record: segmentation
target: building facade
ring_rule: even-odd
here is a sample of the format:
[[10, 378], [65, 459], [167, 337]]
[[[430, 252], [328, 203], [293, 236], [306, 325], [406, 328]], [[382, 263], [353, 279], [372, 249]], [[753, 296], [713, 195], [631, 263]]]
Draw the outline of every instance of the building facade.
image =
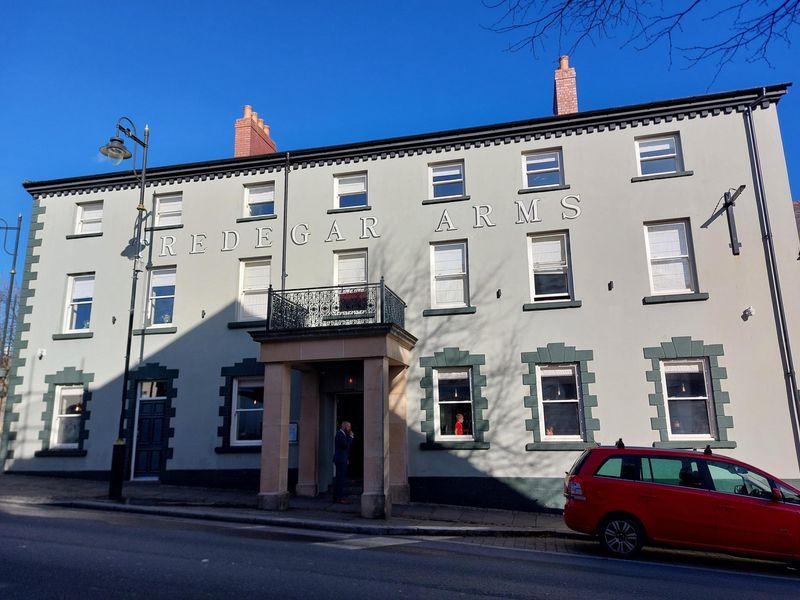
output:
[[333, 475], [333, 437], [341, 419], [353, 421], [356, 436], [349, 476], [363, 481], [362, 513], [386, 517], [393, 502], [422, 501], [528, 509], [560, 507], [564, 473], [586, 446], [623, 439], [627, 445], [717, 449], [791, 480], [800, 480], [797, 389], [791, 347], [800, 345], [798, 241], [776, 110], [787, 84], [589, 112], [569, 112], [535, 120], [293, 152], [275, 152], [267, 128], [248, 109], [236, 127], [259, 132], [254, 144], [239, 144], [234, 159], [154, 168], [147, 173], [147, 207], [129, 386], [123, 395], [122, 384], [138, 183], [130, 172], [24, 184], [34, 202], [23, 284], [21, 318], [0, 447], [6, 472], [107, 476], [123, 398], [129, 478], [259, 489], [262, 507], [283, 508], [289, 491], [304, 495], [326, 494]]

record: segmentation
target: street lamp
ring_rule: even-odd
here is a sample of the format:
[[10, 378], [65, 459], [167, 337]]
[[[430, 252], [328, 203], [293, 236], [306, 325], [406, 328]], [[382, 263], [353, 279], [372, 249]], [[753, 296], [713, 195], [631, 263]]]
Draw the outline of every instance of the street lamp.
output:
[[[4, 238], [3, 249], [8, 255], [13, 257], [10, 273], [10, 278], [6, 301], [5, 314], [3, 325], [2, 340], [2, 346], [0, 346], [0, 351], [4, 357], [7, 351], [7, 336], [10, 331], [10, 315], [14, 283], [16, 272], [16, 266], [22, 218], [21, 212], [18, 216], [17, 227], [11, 227], [5, 219], [0, 218], [0, 222], [3, 224], [0, 228], [4, 233]], [[7, 249], [7, 237], [9, 231], [16, 231], [16, 236], [13, 254]]]
[[[134, 239], [135, 253], [133, 260], [132, 278], [126, 342], [126, 348], [118, 429], [118, 437], [113, 446], [109, 488], [109, 499], [121, 500], [127, 450], [127, 443], [124, 427], [126, 401], [129, 379], [130, 359], [138, 277], [139, 273], [139, 263], [142, 246], [141, 242], [142, 226], [145, 210], [144, 202], [149, 133], [149, 126], [144, 127], [144, 141], [138, 137], [134, 123], [128, 118], [123, 116], [118, 120], [115, 133], [107, 144], [100, 148], [100, 152], [111, 160], [116, 165], [133, 155], [126, 147], [118, 134], [122, 134], [143, 148], [143, 161], [141, 173], [139, 177], [140, 195], [136, 218]], [[136, 173], [134, 158], [134, 175]]]

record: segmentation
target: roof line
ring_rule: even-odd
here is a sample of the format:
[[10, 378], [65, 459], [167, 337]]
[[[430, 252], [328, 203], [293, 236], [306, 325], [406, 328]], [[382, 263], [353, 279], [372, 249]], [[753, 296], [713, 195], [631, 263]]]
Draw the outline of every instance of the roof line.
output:
[[[148, 185], [172, 179], [257, 170], [281, 170], [287, 159], [287, 153], [292, 164], [357, 158], [369, 155], [412, 151], [432, 147], [485, 142], [499, 138], [546, 135], [566, 130], [585, 129], [591, 130], [618, 122], [665, 118], [686, 112], [716, 111], [754, 103], [760, 100], [768, 104], [776, 102], [787, 92], [792, 83], [783, 83], [763, 87], [667, 100], [577, 113], [389, 138], [337, 145], [287, 151], [270, 154], [172, 165], [148, 169]], [[138, 179], [130, 171], [22, 183], [23, 187], [32, 194], [76, 191], [89, 188], [122, 187], [137, 185]]]

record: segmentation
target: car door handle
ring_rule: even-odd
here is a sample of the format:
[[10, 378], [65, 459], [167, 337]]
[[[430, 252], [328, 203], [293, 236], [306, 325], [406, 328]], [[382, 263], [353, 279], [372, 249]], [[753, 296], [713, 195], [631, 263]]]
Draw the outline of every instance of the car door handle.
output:
[[640, 494], [640, 497], [643, 499], [652, 500], [657, 498], [657, 495], [655, 494]]
[[726, 504], [721, 504], [717, 507], [721, 510], [730, 511], [734, 511], [735, 509], [736, 508], [732, 505]]

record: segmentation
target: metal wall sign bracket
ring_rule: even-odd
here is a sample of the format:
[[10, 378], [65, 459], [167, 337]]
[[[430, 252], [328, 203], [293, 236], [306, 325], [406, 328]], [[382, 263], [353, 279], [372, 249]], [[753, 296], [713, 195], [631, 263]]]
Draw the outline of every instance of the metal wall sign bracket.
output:
[[727, 218], [730, 238], [731, 243], [729, 245], [733, 255], [739, 255], [742, 244], [739, 242], [734, 212], [735, 202], [747, 186], [741, 185], [732, 193], [728, 191], [724, 193], [722, 206], [712, 214], [706, 222], [701, 225], [701, 228], [706, 228], [720, 216], [724, 212]]

